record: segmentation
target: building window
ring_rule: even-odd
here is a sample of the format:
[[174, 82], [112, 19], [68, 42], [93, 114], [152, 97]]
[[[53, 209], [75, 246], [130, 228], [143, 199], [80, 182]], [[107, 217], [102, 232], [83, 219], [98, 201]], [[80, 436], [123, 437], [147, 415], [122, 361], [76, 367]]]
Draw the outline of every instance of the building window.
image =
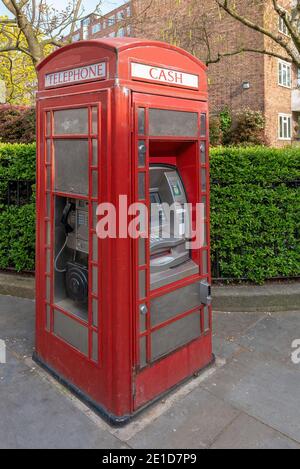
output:
[[124, 11], [118, 11], [116, 17], [117, 17], [117, 21], [121, 21], [124, 20]]
[[92, 34], [95, 34], [101, 31], [101, 25], [102, 24], [98, 23], [94, 25], [93, 24], [92, 30]]
[[82, 26], [84, 27], [88, 27], [90, 24], [90, 18], [85, 18], [87, 19], [82, 20]]
[[291, 88], [291, 64], [287, 62], [280, 60], [279, 61], [279, 85], [282, 86], [286, 87]]
[[123, 28], [121, 28], [118, 30], [117, 37], [125, 37], [126, 35], [126, 30], [123, 26]]
[[111, 26], [113, 26], [114, 25], [116, 21], [116, 17], [114, 15], [110, 17], [109, 17], [108, 21], [108, 25]]
[[72, 40], [72, 42], [78, 42], [80, 39], [80, 33], [76, 33], [78, 34], [73, 35]]
[[279, 32], [280, 32], [285, 35], [288, 36], [289, 36], [289, 32], [284, 20], [282, 17], [279, 17]]
[[292, 136], [291, 134], [292, 124], [292, 116], [287, 114], [279, 114], [279, 139], [282, 140], [291, 140]]

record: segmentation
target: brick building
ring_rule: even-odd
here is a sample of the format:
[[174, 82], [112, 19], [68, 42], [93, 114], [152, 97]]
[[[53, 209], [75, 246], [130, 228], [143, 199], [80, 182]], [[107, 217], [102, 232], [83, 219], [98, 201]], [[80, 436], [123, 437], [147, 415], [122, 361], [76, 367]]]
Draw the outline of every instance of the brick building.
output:
[[[282, 53], [268, 38], [246, 27], [218, 9], [214, 0], [151, 0], [133, 0], [100, 18], [93, 15], [82, 23], [80, 28], [73, 36], [73, 41], [82, 39], [121, 36], [132, 36], [171, 42], [188, 50], [206, 61], [209, 53], [214, 60], [220, 54], [237, 51], [244, 47]], [[262, 112], [266, 120], [266, 141], [273, 146], [284, 146], [300, 139], [300, 95], [298, 70], [288, 62], [262, 54], [246, 52], [241, 54], [229, 56], [209, 66], [210, 104], [212, 115], [227, 107], [235, 111], [248, 107]], [[237, 0], [238, 11], [256, 23], [289, 40], [285, 26], [273, 9], [271, 0]], [[282, 0], [281, 5], [288, 9], [292, 0]]]

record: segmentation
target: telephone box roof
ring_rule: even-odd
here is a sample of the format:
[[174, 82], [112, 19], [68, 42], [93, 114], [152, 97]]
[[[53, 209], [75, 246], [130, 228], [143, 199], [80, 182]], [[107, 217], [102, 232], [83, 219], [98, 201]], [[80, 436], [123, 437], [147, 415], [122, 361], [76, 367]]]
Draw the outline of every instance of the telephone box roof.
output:
[[188, 52], [178, 47], [164, 42], [141, 39], [124, 37], [126, 38], [108, 38], [80, 41], [65, 46], [56, 50], [37, 65], [37, 70], [40, 71], [49, 61], [70, 49], [71, 50], [87, 46], [104, 48], [113, 51], [117, 54], [130, 49], [150, 46], [178, 52], [178, 53], [187, 57], [201, 67], [204, 71], [208, 70], [205, 64], [197, 58]]

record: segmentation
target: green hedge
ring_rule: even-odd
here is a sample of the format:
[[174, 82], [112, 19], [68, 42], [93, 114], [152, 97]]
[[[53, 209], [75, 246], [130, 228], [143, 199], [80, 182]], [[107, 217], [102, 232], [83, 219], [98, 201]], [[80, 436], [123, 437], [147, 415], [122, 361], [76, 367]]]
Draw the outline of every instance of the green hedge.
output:
[[0, 203], [5, 201], [6, 199], [9, 181], [35, 181], [36, 167], [36, 144], [0, 144]]
[[212, 265], [219, 264], [219, 271], [215, 270], [215, 275], [225, 278], [241, 279], [245, 278], [260, 283], [268, 278], [300, 276], [300, 188], [292, 182], [300, 181], [300, 149], [295, 148], [275, 149], [264, 147], [240, 148], [219, 148], [211, 150], [211, 180], [212, 184], [211, 197]]
[[25, 180], [32, 181], [35, 185], [36, 163], [36, 148], [35, 144], [0, 144], [0, 269], [13, 268], [18, 271], [33, 270], [35, 262], [35, 209], [34, 200], [29, 204], [22, 207], [7, 207], [4, 203], [7, 199], [7, 191], [9, 181], [20, 181]]
[[[211, 150], [211, 209], [212, 259], [216, 275], [227, 279], [239, 279], [246, 278], [259, 283], [268, 278], [300, 276], [300, 189], [292, 181], [300, 181], [300, 149], [287, 148], [280, 150], [263, 147], [242, 148], [218, 147]], [[0, 268], [12, 267], [20, 271], [34, 269], [35, 208], [33, 203], [20, 208], [0, 206]], [[35, 145], [6, 145], [0, 144], [0, 180], [35, 180]], [[5, 190], [5, 182], [0, 184], [0, 196]]]

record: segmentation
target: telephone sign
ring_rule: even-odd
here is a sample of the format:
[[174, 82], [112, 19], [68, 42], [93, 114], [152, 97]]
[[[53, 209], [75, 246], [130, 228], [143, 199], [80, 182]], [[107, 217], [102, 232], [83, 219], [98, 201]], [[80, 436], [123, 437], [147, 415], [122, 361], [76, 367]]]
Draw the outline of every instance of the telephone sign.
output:
[[175, 70], [142, 64], [133, 62], [131, 66], [132, 79], [141, 79], [158, 82], [163, 84], [167, 84], [177, 86], [186, 86], [184, 87], [199, 89], [199, 75], [190, 74]]

